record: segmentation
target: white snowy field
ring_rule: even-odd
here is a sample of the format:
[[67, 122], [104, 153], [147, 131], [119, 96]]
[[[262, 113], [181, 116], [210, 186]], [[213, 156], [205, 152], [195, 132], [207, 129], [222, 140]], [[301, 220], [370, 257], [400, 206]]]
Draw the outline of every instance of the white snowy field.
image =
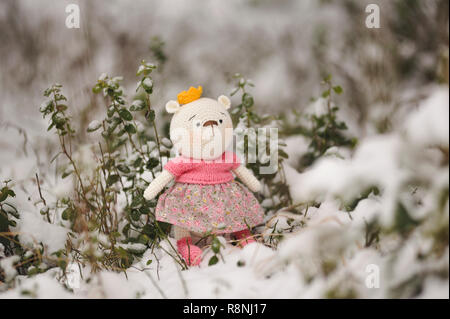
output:
[[[17, 196], [6, 200], [20, 212], [10, 231], [18, 235], [20, 245], [30, 248], [43, 247], [44, 255], [40, 273], [28, 276], [20, 275], [17, 270], [18, 256], [10, 256], [0, 242], [0, 298], [440, 298], [449, 298], [449, 100], [448, 71], [442, 75], [442, 63], [448, 60], [448, 15], [443, 17], [447, 29], [441, 27], [443, 1], [431, 1], [412, 12], [420, 11], [426, 30], [412, 24], [405, 32], [403, 22], [418, 18], [402, 7], [404, 1], [355, 1], [324, 3], [317, 1], [209, 1], [202, 6], [188, 1], [135, 1], [131, 7], [125, 1], [107, 2], [69, 1], [80, 4], [82, 28], [76, 31], [63, 28], [66, 2], [20, 0], [0, 2], [0, 152], [0, 183], [8, 179]], [[296, 122], [293, 111], [322, 114], [326, 105], [322, 98], [310, 103], [310, 98], [321, 94], [320, 79], [330, 72], [345, 91], [336, 102], [341, 107], [338, 116], [348, 124], [348, 135], [358, 137], [357, 148], [332, 147], [310, 167], [300, 171], [299, 160], [307, 153], [309, 141], [304, 135], [294, 134], [283, 137], [289, 157], [283, 165], [294, 206], [301, 207], [301, 214], [292, 214], [290, 207], [268, 213], [265, 225], [256, 229], [259, 242], [240, 249], [221, 238], [224, 248], [217, 264], [207, 266], [213, 252], [206, 246], [201, 266], [183, 270], [170, 255], [175, 240], [162, 240], [160, 248], [148, 249], [124, 272], [97, 270], [72, 260], [68, 265], [69, 275], [63, 278], [61, 269], [54, 264], [53, 253], [66, 247], [68, 235], [81, 241], [83, 235], [74, 233], [58, 212], [51, 216], [51, 224], [41, 212], [43, 205], [35, 177], [38, 172], [43, 196], [49, 204], [74, 194], [74, 179], [61, 177], [62, 158], [51, 161], [58, 151], [56, 134], [47, 131], [48, 121], [39, 114], [43, 90], [56, 81], [62, 83], [70, 104], [70, 112], [80, 134], [74, 158], [86, 172], [96, 163], [92, 150], [97, 138], [84, 134], [89, 123], [102, 117], [106, 111], [90, 91], [100, 73], [125, 76], [124, 91], [132, 97], [135, 86], [135, 71], [141, 59], [155, 59], [149, 49], [149, 38], [161, 36], [167, 58], [163, 70], [155, 76], [155, 91], [152, 98], [160, 120], [165, 102], [190, 85], [203, 84], [208, 95], [215, 96], [231, 91], [230, 74], [241, 72], [254, 80], [252, 91], [258, 112], [286, 115], [286, 122]], [[386, 25], [375, 34], [363, 27], [365, 3], [380, 3]], [[122, 244], [124, 249], [146, 249], [140, 244]], [[355, 208], [347, 212], [348, 203], [360, 197]], [[240, 102], [235, 95], [232, 100], [234, 107]], [[375, 186], [377, 190], [361, 196]]]

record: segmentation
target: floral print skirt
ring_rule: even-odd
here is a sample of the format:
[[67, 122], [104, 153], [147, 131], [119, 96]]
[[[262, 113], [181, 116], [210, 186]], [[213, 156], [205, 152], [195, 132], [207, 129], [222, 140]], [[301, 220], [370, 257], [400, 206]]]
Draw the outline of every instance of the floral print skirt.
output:
[[205, 233], [209, 231], [216, 234], [230, 233], [253, 227], [263, 222], [264, 215], [263, 211], [254, 195], [243, 185], [234, 180], [226, 183], [206, 185], [183, 183], [176, 183], [163, 194], [159, 198], [156, 210], [156, 220], [166, 222], [199, 233]]

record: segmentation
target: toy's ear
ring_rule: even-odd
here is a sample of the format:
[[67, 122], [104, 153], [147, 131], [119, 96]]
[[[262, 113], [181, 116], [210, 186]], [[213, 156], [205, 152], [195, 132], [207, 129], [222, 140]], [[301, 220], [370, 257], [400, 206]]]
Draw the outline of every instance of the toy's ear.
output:
[[224, 95], [222, 95], [218, 97], [218, 101], [221, 105], [225, 107], [225, 109], [229, 109], [231, 105], [231, 103], [230, 99], [226, 96]]
[[180, 105], [177, 101], [171, 100], [170, 101], [166, 103], [166, 111], [169, 113], [175, 113], [180, 109]]

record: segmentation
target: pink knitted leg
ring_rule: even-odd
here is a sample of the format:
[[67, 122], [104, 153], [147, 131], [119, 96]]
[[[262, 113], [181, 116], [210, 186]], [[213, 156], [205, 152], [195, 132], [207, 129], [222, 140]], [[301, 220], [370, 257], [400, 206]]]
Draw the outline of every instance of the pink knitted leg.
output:
[[178, 240], [177, 243], [177, 247], [178, 251], [183, 258], [186, 262], [188, 266], [194, 266], [199, 265], [201, 261], [202, 251], [200, 248], [192, 244], [192, 240], [191, 237], [185, 237], [183, 238]]
[[234, 233], [234, 235], [236, 238], [236, 239], [240, 240], [239, 245], [242, 247], [246, 246], [248, 244], [255, 242], [255, 240], [252, 235], [250, 231], [247, 229]]

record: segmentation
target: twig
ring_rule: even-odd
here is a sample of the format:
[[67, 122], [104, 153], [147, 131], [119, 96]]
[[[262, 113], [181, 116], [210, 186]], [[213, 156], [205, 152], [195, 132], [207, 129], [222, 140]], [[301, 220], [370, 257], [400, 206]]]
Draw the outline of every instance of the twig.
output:
[[[161, 167], [162, 167], [162, 161], [161, 150], [161, 146], [159, 136], [156, 125], [155, 120], [154, 121], [153, 119], [152, 124], [154, 130], [155, 138], [157, 145], [158, 149], [158, 153]], [[150, 101], [149, 94], [146, 94], [147, 103], [148, 107], [148, 114], [150, 114], [151, 110], [151, 103]]]
[[38, 188], [39, 194], [40, 197], [43, 202], [44, 205], [47, 206], [46, 201], [43, 196], [41, 190], [39, 178], [37, 173], [34, 175], [36, 175], [36, 179]]

